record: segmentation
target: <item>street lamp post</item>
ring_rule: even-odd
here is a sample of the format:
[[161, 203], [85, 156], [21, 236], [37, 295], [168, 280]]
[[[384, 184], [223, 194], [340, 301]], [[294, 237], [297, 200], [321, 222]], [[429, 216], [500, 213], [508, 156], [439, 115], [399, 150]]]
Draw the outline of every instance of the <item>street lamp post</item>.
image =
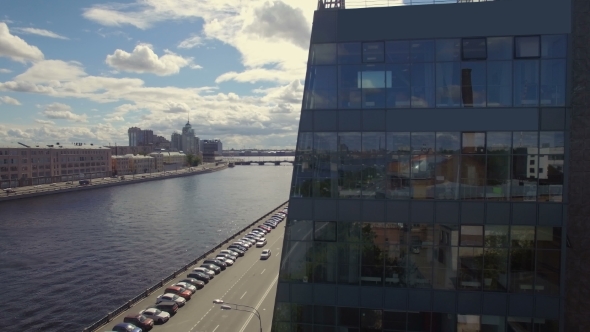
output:
[[[215, 304], [221, 304], [220, 309], [225, 310], [232, 310], [243, 311], [251, 313], [257, 316], [259, 320], [260, 332], [262, 332], [262, 326], [260, 312], [259, 314], [258, 310], [252, 307], [245, 305], [238, 304], [225, 302], [221, 299], [217, 299], [212, 302]], [[241, 309], [237, 307], [244, 307], [247, 309]], [[250, 309], [252, 310], [247, 310]]]

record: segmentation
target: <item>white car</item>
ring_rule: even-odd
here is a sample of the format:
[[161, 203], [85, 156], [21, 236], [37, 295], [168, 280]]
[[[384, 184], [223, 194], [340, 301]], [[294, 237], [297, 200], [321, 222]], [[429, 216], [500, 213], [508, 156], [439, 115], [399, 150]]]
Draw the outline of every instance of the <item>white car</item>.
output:
[[141, 314], [149, 318], [153, 319], [155, 323], [159, 323], [162, 324], [166, 322], [170, 319], [170, 314], [166, 312], [160, 310], [156, 308], [148, 308], [148, 309], [138, 312]]
[[226, 263], [226, 265], [230, 266], [234, 264], [234, 261], [225, 257], [226, 256], [220, 255], [218, 256], [216, 256], [215, 259], [217, 259], [225, 263]]
[[267, 243], [266, 239], [264, 238], [260, 239], [256, 244], [256, 247], [261, 248], [259, 247], [264, 247]]
[[157, 297], [156, 301], [156, 305], [157, 304], [164, 301], [172, 301], [176, 302], [179, 307], [181, 307], [185, 305], [187, 301], [183, 298], [175, 294], [170, 293], [166, 293]]
[[247, 235], [246, 236], [246, 237], [251, 238], [258, 239], [264, 237], [262, 234], [256, 233], [251, 233]]
[[263, 260], [268, 259], [271, 255], [271, 250], [269, 249], [264, 249], [261, 253], [260, 259]]
[[246, 237], [243, 238], [238, 241], [244, 241], [251, 244], [252, 245], [256, 243], [257, 241], [254, 239]]
[[235, 244], [241, 245], [247, 248], [250, 248], [252, 246], [251, 243], [244, 241], [239, 241], [232, 243]]
[[180, 282], [178, 283], [177, 283], [173, 286], [178, 286], [189, 290], [190, 291], [194, 294], [197, 290], [198, 289], [194, 286], [185, 282]]
[[268, 232], [267, 231], [260, 228], [255, 228], [257, 229], [254, 229], [250, 232], [258, 233], [264, 235], [266, 235]]
[[200, 267], [196, 267], [198, 268], [194, 268], [193, 271], [198, 272], [199, 272], [203, 273], [207, 275], [211, 278], [213, 278], [215, 276], [215, 272], [206, 268]]

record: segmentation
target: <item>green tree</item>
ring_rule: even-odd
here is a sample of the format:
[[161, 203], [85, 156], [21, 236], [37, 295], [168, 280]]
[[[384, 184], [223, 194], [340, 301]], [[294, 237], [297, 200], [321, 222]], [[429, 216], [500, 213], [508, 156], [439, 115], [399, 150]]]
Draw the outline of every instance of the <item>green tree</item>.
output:
[[202, 162], [201, 157], [193, 154], [187, 154], [186, 157], [186, 162], [188, 166], [197, 166], [201, 164]]

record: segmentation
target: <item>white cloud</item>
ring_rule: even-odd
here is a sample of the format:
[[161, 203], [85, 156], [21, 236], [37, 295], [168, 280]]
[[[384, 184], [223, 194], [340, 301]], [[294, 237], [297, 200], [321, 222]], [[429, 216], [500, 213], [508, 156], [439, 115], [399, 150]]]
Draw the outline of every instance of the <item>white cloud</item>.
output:
[[202, 37], [201, 37], [197, 35], [194, 35], [184, 40], [179, 43], [178, 48], [186, 49], [190, 49], [196, 47], [198, 47], [204, 45], [204, 42], [202, 41]]
[[280, 1], [266, 2], [261, 6], [254, 9], [254, 15], [253, 20], [249, 25], [244, 28], [245, 32], [261, 36], [270, 40], [283, 39], [289, 41], [302, 48], [307, 49], [309, 45], [309, 30], [308, 23], [301, 9], [292, 7]]
[[16, 99], [12, 98], [8, 96], [0, 96], [0, 103], [3, 103], [17, 106], [22, 104]]
[[63, 119], [74, 122], [87, 122], [87, 118], [86, 114], [80, 115], [73, 113], [70, 106], [65, 104], [59, 103], [52, 103], [47, 106], [42, 113], [45, 116], [50, 119]]
[[80, 63], [76, 62], [67, 62], [59, 60], [44, 60], [36, 63], [25, 72], [15, 77], [15, 81], [22, 82], [33, 82], [37, 83], [40, 82], [57, 81], [57, 82], [74, 80], [85, 75], [84, 69], [82, 68]]
[[0, 68], [0, 73], [11, 73], [12, 71], [8, 69]]
[[35, 119], [34, 121], [37, 123], [43, 124], [46, 125], [54, 125], [55, 123], [55, 122], [48, 120]]
[[131, 54], [118, 48], [112, 55], [108, 55], [105, 61], [108, 65], [118, 70], [139, 73], [151, 73], [161, 76], [165, 76], [175, 74], [179, 72], [181, 68], [192, 65], [193, 58], [185, 58], [167, 50], [165, 52], [166, 54], [160, 57], [154, 53], [151, 45], [145, 44], [140, 44], [135, 47]]
[[46, 37], [58, 39], [68, 40], [69, 38], [48, 30], [35, 28], [29, 28], [13, 28], [13, 30], [17, 33], [28, 34], [32, 34], [41, 36]]
[[15, 61], [24, 63], [31, 61], [38, 61], [43, 60], [44, 56], [42, 52], [35, 46], [27, 44], [24, 40], [17, 36], [11, 34], [6, 23], [0, 22], [0, 56], [4, 56], [10, 58]]

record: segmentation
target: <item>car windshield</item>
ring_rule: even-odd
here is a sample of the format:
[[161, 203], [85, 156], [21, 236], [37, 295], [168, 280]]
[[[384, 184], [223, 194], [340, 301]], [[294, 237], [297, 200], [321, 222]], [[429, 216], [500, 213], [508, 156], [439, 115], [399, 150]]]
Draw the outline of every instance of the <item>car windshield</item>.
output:
[[139, 322], [143, 323], [146, 319], [146, 317], [142, 315], [141, 314], [138, 318]]
[[153, 315], [160, 315], [158, 314], [162, 313], [162, 311], [158, 309], [154, 309], [152, 312]]
[[180, 297], [177, 295], [173, 295], [172, 298], [174, 300], [176, 300]]

